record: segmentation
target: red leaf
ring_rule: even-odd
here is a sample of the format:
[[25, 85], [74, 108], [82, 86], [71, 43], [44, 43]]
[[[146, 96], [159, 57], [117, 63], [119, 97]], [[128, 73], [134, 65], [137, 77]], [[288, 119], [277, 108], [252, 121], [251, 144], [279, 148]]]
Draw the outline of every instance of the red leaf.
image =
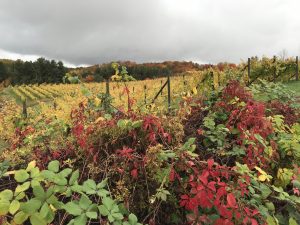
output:
[[131, 172], [131, 176], [136, 179], [138, 176], [138, 170], [137, 169], [133, 169]]
[[227, 195], [227, 199], [228, 205], [232, 208], [236, 208], [236, 200], [234, 195], [232, 194], [234, 193], [230, 193]]
[[209, 171], [210, 170], [211, 170], [214, 163], [214, 159], [208, 159], [207, 161]]
[[257, 221], [255, 219], [251, 218], [251, 225], [258, 225]]

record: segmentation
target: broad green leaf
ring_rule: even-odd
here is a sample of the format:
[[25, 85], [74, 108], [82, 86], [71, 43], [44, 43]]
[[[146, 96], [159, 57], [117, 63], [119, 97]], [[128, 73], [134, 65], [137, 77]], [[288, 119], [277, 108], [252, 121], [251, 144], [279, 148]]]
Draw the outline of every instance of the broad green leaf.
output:
[[31, 161], [28, 165], [26, 169], [26, 171], [30, 171], [34, 168], [36, 167], [36, 161], [34, 160], [35, 161]]
[[16, 200], [14, 200], [10, 203], [9, 210], [10, 214], [14, 215], [19, 209], [20, 207], [20, 202]]
[[65, 204], [64, 208], [68, 213], [72, 215], [77, 216], [82, 214], [82, 210], [76, 203], [72, 202], [67, 202], [69, 203]]
[[100, 189], [104, 188], [105, 186], [106, 188], [107, 182], [107, 178], [101, 181], [101, 182], [97, 184], [97, 188]]
[[102, 202], [105, 207], [110, 211], [113, 207], [115, 203], [114, 200], [108, 197], [105, 198], [104, 197]]
[[10, 190], [7, 189], [1, 192], [0, 193], [0, 200], [3, 199], [4, 200], [8, 200], [8, 201], [12, 199], [13, 197], [13, 192]]
[[59, 173], [60, 176], [65, 177], [66, 177], [72, 173], [72, 169], [68, 168], [65, 169], [60, 172]]
[[41, 200], [43, 200], [46, 196], [44, 189], [40, 186], [34, 186], [33, 188], [33, 192], [36, 197]]
[[0, 201], [0, 216], [6, 215], [9, 211], [10, 203], [8, 200], [3, 199], [1, 200]]
[[30, 221], [32, 225], [47, 225], [47, 222], [43, 219], [39, 213], [34, 213], [34, 214], [30, 216]]
[[39, 176], [40, 175], [40, 171], [39, 168], [35, 167], [33, 168], [32, 168], [30, 172], [31, 173], [30, 177], [31, 175], [31, 178], [35, 178]]
[[18, 212], [14, 217], [14, 222], [17, 224], [23, 224], [28, 218], [28, 214], [27, 214], [22, 211]]
[[15, 198], [16, 200], [20, 200], [24, 198], [25, 197], [25, 193], [24, 192], [16, 193], [15, 191]]
[[59, 161], [55, 160], [53, 161], [51, 161], [48, 165], [48, 170], [53, 172], [56, 173], [59, 171]]
[[15, 190], [16, 194], [17, 193], [23, 192], [29, 189], [30, 185], [30, 181], [28, 181], [22, 184], [23, 185], [18, 185]]
[[77, 216], [74, 220], [74, 225], [86, 225], [87, 221], [87, 218], [85, 214], [81, 214], [83, 215]]
[[82, 195], [79, 202], [79, 206], [83, 209], [85, 210], [89, 208], [88, 207], [92, 204], [92, 202], [86, 195]]
[[100, 205], [98, 208], [101, 215], [103, 216], [107, 216], [109, 213], [109, 211], [104, 205]]
[[35, 198], [34, 198], [32, 199], [31, 199], [25, 203], [21, 205], [21, 210], [28, 214], [33, 214], [38, 211], [41, 206], [41, 201]]
[[297, 221], [293, 218], [291, 218], [293, 217], [289, 218], [289, 225], [298, 225]]
[[115, 220], [122, 220], [124, 218], [122, 214], [120, 213], [113, 213], [112, 216], [113, 216]]
[[70, 178], [69, 183], [71, 185], [73, 185], [75, 181], [77, 181], [79, 177], [79, 170], [77, 170], [73, 172]]
[[41, 208], [40, 213], [40, 215], [43, 217], [41, 218], [46, 218], [49, 213], [51, 213], [51, 210], [48, 204], [45, 202]]
[[97, 219], [97, 212], [86, 212], [86, 216], [89, 218], [93, 219]]
[[29, 175], [26, 170], [22, 169], [23, 170], [19, 170], [15, 172], [15, 176], [14, 177], [17, 182], [21, 183], [26, 181], [29, 177]]
[[136, 216], [134, 214], [130, 214], [128, 217], [128, 219], [131, 225], [132, 224], [133, 225], [137, 223], [137, 221], [138, 221]]

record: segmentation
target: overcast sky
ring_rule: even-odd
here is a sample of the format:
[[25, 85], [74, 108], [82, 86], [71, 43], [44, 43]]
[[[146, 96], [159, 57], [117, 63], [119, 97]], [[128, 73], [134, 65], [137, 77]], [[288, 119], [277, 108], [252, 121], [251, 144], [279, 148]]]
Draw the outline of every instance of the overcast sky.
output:
[[264, 55], [271, 56], [285, 49], [290, 56], [300, 55], [300, 0], [294, 0], [0, 0], [0, 58], [20, 58], [26, 60], [33, 60], [39, 56], [60, 60], [70, 65], [94, 64], [119, 60], [132, 60], [140, 62], [175, 60], [183, 60], [214, 63], [222, 61], [238, 62], [254, 55], [260, 56]]

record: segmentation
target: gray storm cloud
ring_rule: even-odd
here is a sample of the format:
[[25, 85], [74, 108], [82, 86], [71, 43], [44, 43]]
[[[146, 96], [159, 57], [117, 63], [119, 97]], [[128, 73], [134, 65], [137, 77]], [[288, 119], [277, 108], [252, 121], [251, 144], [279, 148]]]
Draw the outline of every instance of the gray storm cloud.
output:
[[300, 2], [296, 0], [158, 0], [44, 0], [0, 0], [0, 50], [21, 55], [33, 55], [62, 60], [76, 65], [83, 64], [93, 64], [117, 60], [132, 60], [140, 62], [151, 61], [178, 60], [191, 60], [199, 62], [213, 62], [226, 61], [237, 62], [250, 56], [257, 55], [273, 55], [284, 49], [291, 55], [300, 54]]

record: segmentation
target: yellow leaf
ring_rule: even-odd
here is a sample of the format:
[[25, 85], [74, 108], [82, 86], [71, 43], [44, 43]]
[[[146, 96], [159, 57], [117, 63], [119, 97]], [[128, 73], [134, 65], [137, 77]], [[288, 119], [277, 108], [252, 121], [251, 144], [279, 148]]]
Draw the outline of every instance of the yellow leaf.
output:
[[272, 178], [273, 177], [269, 175], [264, 171], [260, 168], [256, 166], [255, 165], [255, 169], [261, 174], [258, 176], [258, 180], [263, 182], [267, 180], [268, 181], [270, 181]]
[[104, 117], [100, 117], [96, 119], [95, 123], [97, 123], [105, 120], [105, 118]]
[[258, 180], [263, 182], [264, 181], [267, 179], [267, 176], [263, 174], [261, 175], [259, 175]]
[[192, 89], [192, 92], [195, 96], [197, 93], [197, 88], [195, 87]]
[[97, 108], [101, 103], [101, 100], [97, 97], [94, 99], [94, 103]]

